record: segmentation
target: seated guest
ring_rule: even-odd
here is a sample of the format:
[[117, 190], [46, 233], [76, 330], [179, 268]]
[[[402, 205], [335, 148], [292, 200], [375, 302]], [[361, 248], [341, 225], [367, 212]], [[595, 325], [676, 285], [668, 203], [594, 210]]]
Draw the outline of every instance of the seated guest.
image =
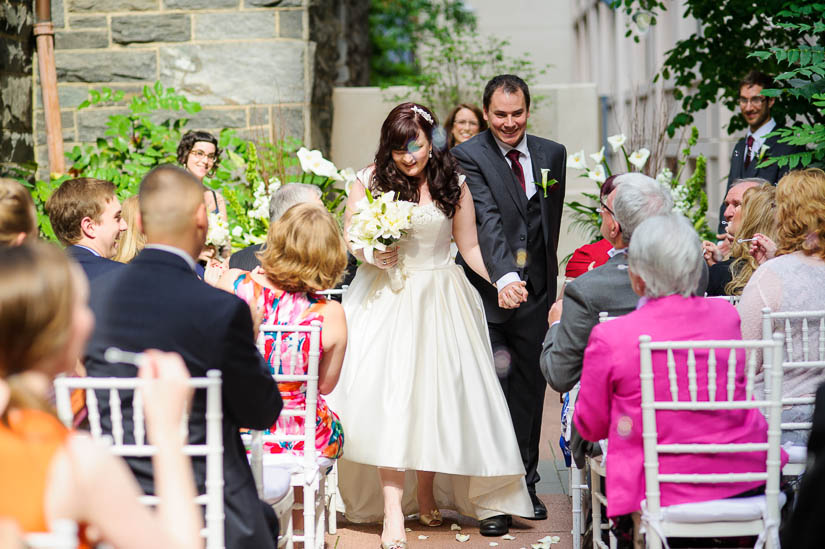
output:
[[[746, 285], [738, 309], [742, 319], [742, 339], [758, 339], [762, 337], [762, 309], [768, 307], [772, 312], [813, 311], [825, 309], [825, 208], [825, 171], [812, 168], [790, 172], [781, 179], [776, 189], [776, 257], [765, 262], [756, 270]], [[825, 371], [820, 368], [793, 368], [785, 372], [783, 379], [783, 392], [786, 397], [812, 396], [825, 378]], [[789, 358], [794, 361], [803, 361], [802, 319], [792, 319], [791, 324], [793, 354]], [[811, 418], [812, 406], [802, 405], [783, 411], [783, 422], [807, 422]], [[784, 431], [783, 442], [805, 443], [807, 436], [803, 431]], [[812, 328], [809, 332], [808, 347], [815, 356], [820, 345], [818, 329]], [[762, 381], [757, 379], [757, 390], [762, 390]], [[774, 329], [784, 329], [784, 325], [775, 325]]]
[[195, 502], [195, 489], [190, 461], [184, 454], [178, 429], [185, 410], [188, 374], [179, 355], [146, 350], [147, 364], [139, 370], [141, 379], [161, 382], [149, 384], [143, 393], [148, 439], [159, 449], [152, 459], [157, 476], [157, 490], [162, 502], [155, 512], [139, 502], [140, 489], [123, 461], [86, 435], [67, 430], [54, 415], [47, 397], [54, 377], [73, 368], [91, 332], [94, 319], [87, 305], [88, 284], [81, 270], [55, 246], [34, 241], [21, 246], [0, 248], [0, 295], [0, 487], [0, 516], [14, 520], [22, 533], [47, 532], [56, 520], [70, 520], [80, 525], [80, 548], [99, 541], [114, 547], [171, 547], [183, 549], [203, 547], [201, 512]]
[[[222, 416], [224, 499], [226, 548], [275, 548], [277, 521], [271, 508], [259, 500], [240, 434], [239, 428], [265, 429], [274, 423], [282, 406], [280, 394], [255, 345], [255, 334], [249, 308], [243, 301], [198, 279], [194, 271], [195, 261], [204, 245], [208, 224], [201, 185], [191, 174], [175, 166], [162, 165], [149, 172], [142, 180], [139, 193], [140, 223], [148, 243], [134, 260], [117, 271], [100, 277], [90, 304], [98, 322], [87, 350], [85, 362], [89, 377], [133, 377], [136, 373], [133, 365], [111, 364], [104, 359], [105, 350], [111, 346], [134, 352], [148, 347], [180, 353], [192, 377], [203, 377], [211, 368], [222, 372]], [[198, 391], [195, 396], [190, 417], [189, 439], [196, 444], [205, 442], [205, 395]], [[129, 459], [129, 463], [143, 489], [149, 493], [155, 488], [151, 465], [145, 459]], [[126, 439], [131, 437], [132, 401], [124, 397], [122, 404]], [[193, 461], [196, 482], [202, 487], [205, 478], [205, 460], [196, 457]], [[108, 412], [107, 399], [101, 399], [101, 408]]]
[[[287, 183], [279, 188], [271, 197], [269, 206], [270, 218], [270, 226], [276, 222], [288, 209], [297, 204], [306, 203], [312, 203], [323, 206], [321, 189], [317, 186], [303, 183]], [[260, 266], [258, 255], [264, 244], [253, 244], [232, 254], [229, 259], [229, 268], [234, 269], [241, 269], [247, 271], [251, 271]]]
[[725, 232], [716, 236], [720, 239], [717, 243], [703, 241], [704, 258], [709, 266], [725, 261], [728, 265], [733, 261], [728, 258], [738, 225], [744, 193], [750, 188], [770, 183], [762, 178], [737, 179], [727, 193], [724, 202], [723, 221], [719, 224], [725, 226]]
[[16, 246], [31, 238], [37, 238], [37, 219], [35, 207], [29, 191], [17, 181], [5, 178], [0, 178], [0, 246]]
[[[338, 381], [346, 347], [347, 331], [343, 308], [339, 303], [317, 296], [315, 292], [334, 286], [342, 276], [346, 265], [346, 247], [336, 220], [322, 207], [314, 204], [301, 204], [292, 207], [269, 228], [266, 247], [259, 254], [263, 265], [251, 271], [230, 270], [222, 276], [219, 287], [234, 293], [246, 301], [252, 309], [262, 311], [262, 324], [307, 325], [316, 320], [322, 322], [322, 350], [319, 367], [319, 392], [324, 395], [332, 391]], [[343, 432], [338, 417], [319, 395], [317, 406], [316, 448], [321, 457], [336, 459], [342, 454]], [[304, 410], [306, 403], [306, 387], [303, 383], [286, 382], [279, 384], [285, 410]], [[277, 364], [291, 364], [290, 349], [275, 347], [273, 336], [268, 334], [265, 357], [273, 374], [284, 373], [276, 370]], [[272, 429], [284, 434], [300, 434], [302, 418], [280, 417]], [[281, 444], [269, 449], [273, 453], [303, 454], [303, 442]], [[301, 354], [293, 372], [299, 375], [306, 374], [306, 354]]]
[[[566, 265], [565, 274], [567, 281], [573, 279], [586, 272], [602, 265], [611, 257], [610, 252], [614, 247], [605, 235], [606, 225], [603, 221], [600, 231], [602, 234], [603, 238], [595, 242], [582, 246], [575, 250], [572, 256]], [[615, 180], [622, 174], [616, 174], [607, 178], [600, 188], [600, 204], [604, 204], [615, 187]], [[603, 213], [604, 208], [600, 208]]]
[[728, 227], [733, 227], [734, 232], [731, 247], [730, 259], [710, 265], [707, 295], [712, 296], [731, 295], [741, 295], [743, 289], [758, 266], [756, 259], [750, 254], [750, 242], [757, 233], [774, 237], [776, 224], [775, 215], [775, 187], [768, 183], [759, 186], [748, 188], [744, 194], [741, 207]]
[[116, 254], [119, 234], [126, 229], [126, 224], [121, 215], [121, 206], [115, 194], [116, 189], [114, 183], [92, 178], [80, 178], [65, 181], [50, 196], [45, 206], [55, 234], [58, 239], [66, 247], [66, 252], [79, 263], [91, 282], [104, 273], [120, 268], [122, 264], [111, 260]]
[[[550, 386], [560, 393], [569, 391], [579, 382], [584, 352], [591, 330], [599, 321], [599, 313], [605, 311], [614, 316], [626, 314], [636, 307], [638, 296], [633, 292], [627, 272], [626, 248], [637, 226], [646, 218], [672, 211], [673, 203], [669, 190], [650, 177], [636, 173], [617, 175], [613, 182], [614, 187], [601, 204], [602, 227], [601, 232], [614, 248], [613, 256], [604, 265], [583, 274], [565, 286], [563, 297], [552, 306], [548, 318], [550, 327], [546, 335], [540, 360], [540, 368]], [[582, 440], [573, 426], [570, 443], [570, 449], [578, 466], [583, 469], [585, 454], [591, 451], [590, 445]]]
[[187, 131], [181, 139], [177, 149], [177, 159], [179, 164], [196, 177], [203, 186], [203, 196], [208, 211], [222, 217], [224, 221], [228, 221], [228, 217], [225, 200], [220, 193], [203, 185], [203, 179], [207, 176], [213, 176], [220, 161], [220, 155], [221, 151], [218, 147], [218, 139], [209, 132], [201, 131]]
[[[680, 214], [670, 213], [645, 220], [637, 227], [628, 249], [629, 274], [634, 291], [642, 298], [640, 307], [633, 312], [593, 328], [585, 352], [580, 391], [574, 413], [574, 422], [581, 436], [591, 441], [608, 438], [608, 452], [606, 486], [608, 497], [607, 515], [620, 525], [629, 522], [622, 516], [638, 512], [645, 493], [641, 396], [639, 335], [650, 335], [654, 341], [705, 340], [740, 340], [739, 318], [733, 306], [724, 301], [692, 296], [704, 268], [701, 243], [690, 222]], [[655, 414], [659, 444], [682, 443], [764, 443], [767, 439], [767, 422], [758, 408], [749, 410], [680, 412], [660, 411]], [[766, 452], [739, 452], [735, 453], [659, 455], [659, 472], [689, 472], [765, 472]], [[661, 484], [661, 502], [663, 506], [753, 494], [764, 481], [729, 483], [687, 484], [665, 483]], [[657, 395], [669, 394], [670, 386], [667, 367], [667, 353], [659, 350], [652, 355]], [[707, 353], [696, 352], [698, 400], [708, 401]], [[727, 354], [718, 351], [716, 396], [727, 392]], [[744, 351], [737, 351], [736, 397], [743, 400], [746, 388]], [[673, 351], [679, 366], [687, 361], [687, 351]], [[678, 385], [688, 387], [687, 367], [677, 369], [677, 375], [686, 377]]]
[[138, 196], [134, 195], [123, 201], [122, 208], [122, 218], [126, 222], [127, 228], [122, 234], [119, 240], [118, 250], [113, 260], [123, 263], [128, 263], [142, 250], [145, 245], [145, 236], [138, 226], [137, 221], [139, 210]]

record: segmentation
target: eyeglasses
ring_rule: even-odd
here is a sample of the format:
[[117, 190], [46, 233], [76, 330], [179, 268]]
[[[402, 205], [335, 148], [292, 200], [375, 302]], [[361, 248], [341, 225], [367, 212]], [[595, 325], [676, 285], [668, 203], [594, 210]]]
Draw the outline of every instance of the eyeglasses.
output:
[[616, 216], [615, 215], [613, 211], [602, 202], [600, 202], [600, 207], [596, 208], [596, 212], [600, 214], [603, 214], [605, 210], [606, 211], [612, 215], [614, 217]]
[[479, 127], [479, 123], [475, 120], [456, 120], [454, 124], [457, 126]]
[[198, 160], [205, 158], [208, 162], [213, 163], [216, 161], [217, 156], [213, 153], [208, 154], [201, 150], [194, 149], [189, 152], [190, 156], [194, 156], [195, 159]]
[[738, 97], [738, 102], [740, 106], [745, 106], [749, 103], [753, 104], [756, 107], [760, 107], [764, 104], [768, 97], [762, 96], [755, 96], [750, 98], [742, 97]]

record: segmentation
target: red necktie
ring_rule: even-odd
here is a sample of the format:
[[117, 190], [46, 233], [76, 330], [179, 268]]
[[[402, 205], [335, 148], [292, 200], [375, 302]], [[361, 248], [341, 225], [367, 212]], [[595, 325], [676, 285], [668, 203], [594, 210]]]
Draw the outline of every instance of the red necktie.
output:
[[754, 138], [751, 134], [747, 137], [746, 146], [744, 166], [747, 169], [751, 161], [751, 153], [754, 142]]
[[506, 155], [510, 162], [512, 170], [520, 184], [523, 191], [526, 192], [526, 187], [523, 169], [519, 161], [520, 154], [516, 149], [511, 149]]

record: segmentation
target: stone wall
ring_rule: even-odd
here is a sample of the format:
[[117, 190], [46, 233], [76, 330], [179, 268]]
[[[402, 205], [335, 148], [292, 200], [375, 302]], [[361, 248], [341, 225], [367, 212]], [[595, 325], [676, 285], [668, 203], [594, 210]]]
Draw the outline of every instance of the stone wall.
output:
[[[223, 127], [237, 128], [243, 136], [275, 140], [291, 135], [328, 153], [331, 118], [331, 93], [336, 63], [340, 24], [334, 19], [333, 0], [52, 0], [59, 93], [66, 151], [79, 142], [89, 142], [104, 134], [107, 116], [125, 109], [126, 101], [145, 85], [160, 80], [164, 86], [171, 86], [204, 107], [186, 127], [216, 131]], [[91, 89], [105, 86], [126, 91], [124, 104], [76, 110]], [[45, 162], [46, 155], [42, 105], [39, 98], [34, 110], [38, 162]]]
[[0, 5], [0, 176], [15, 165], [21, 165], [32, 161], [34, 157], [34, 145], [32, 135], [32, 53], [34, 45], [34, 38], [32, 34], [33, 16], [33, 3], [29, 0], [1, 0]]

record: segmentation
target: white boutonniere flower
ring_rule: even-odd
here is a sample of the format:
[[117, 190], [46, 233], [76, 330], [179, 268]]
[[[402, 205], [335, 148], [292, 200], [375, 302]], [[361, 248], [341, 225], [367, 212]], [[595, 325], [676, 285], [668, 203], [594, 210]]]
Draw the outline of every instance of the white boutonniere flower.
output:
[[535, 183], [536, 186], [540, 186], [543, 190], [543, 194], [544, 198], [547, 198], [547, 188], [557, 184], [558, 182], [555, 178], [551, 179], [548, 179], [550, 170], [546, 168], [542, 168], [541, 171], [542, 178], [540, 183]]
[[764, 144], [763, 144], [759, 151], [758, 156], [758, 160], [761, 164], [770, 147], [768, 145]]

